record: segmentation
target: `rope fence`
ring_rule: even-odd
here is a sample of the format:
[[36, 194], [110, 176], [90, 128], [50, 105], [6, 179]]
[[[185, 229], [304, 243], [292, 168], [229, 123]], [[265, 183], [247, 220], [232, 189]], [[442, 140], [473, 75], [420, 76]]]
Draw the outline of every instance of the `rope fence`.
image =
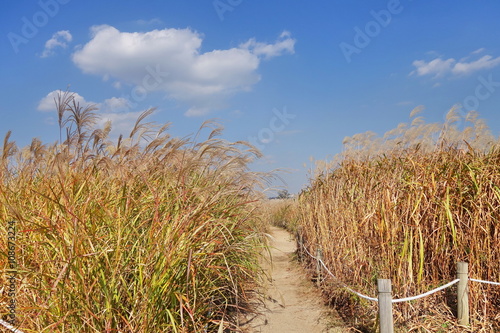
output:
[[304, 245], [299, 236], [299, 246], [304, 252], [317, 262], [317, 277], [318, 285], [321, 280], [322, 268], [343, 287], [350, 292], [362, 298], [379, 303], [379, 311], [380, 333], [393, 333], [392, 303], [397, 303], [411, 301], [423, 298], [450, 287], [455, 284], [458, 284], [457, 293], [457, 315], [459, 324], [464, 325], [469, 325], [469, 321], [468, 290], [467, 285], [468, 281], [493, 285], [500, 286], [500, 282], [495, 282], [470, 278], [468, 276], [468, 263], [461, 262], [457, 263], [457, 278], [441, 286], [426, 292], [419, 295], [397, 299], [392, 299], [392, 293], [391, 280], [385, 279], [378, 279], [378, 290], [379, 294], [377, 298], [368, 296], [354, 290], [344, 283], [331, 272], [322, 259], [322, 250], [318, 249], [317, 256], [312, 255]]
[[469, 280], [473, 282], [476, 282], [485, 284], [496, 285], [500, 286], [500, 283], [499, 282], [495, 282], [482, 280], [470, 278]]
[[376, 298], [367, 296], [356, 291], [352, 289], [348, 286], [339, 280], [328, 268], [323, 261], [323, 260], [314, 256], [302, 245], [304, 250], [309, 256], [318, 261], [323, 268], [327, 271], [329, 275], [333, 277], [339, 283], [345, 288], [352, 293], [357, 295], [362, 298], [373, 301], [377, 302], [379, 300]]
[[445, 289], [459, 282], [460, 280], [461, 279], [456, 279], [444, 285], [424, 293], [419, 295], [405, 298], [397, 299], [392, 299], [392, 303], [404, 302], [409, 301], [420, 299]]

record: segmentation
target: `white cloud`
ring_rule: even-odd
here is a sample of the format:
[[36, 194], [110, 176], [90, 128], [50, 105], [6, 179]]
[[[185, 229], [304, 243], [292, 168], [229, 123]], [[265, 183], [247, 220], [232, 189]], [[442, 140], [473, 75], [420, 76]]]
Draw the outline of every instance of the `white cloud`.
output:
[[250, 50], [254, 54], [259, 56], [263, 56], [267, 59], [287, 53], [293, 54], [294, 50], [295, 40], [291, 38], [291, 34], [287, 31], [285, 31], [280, 35], [280, 39], [274, 44], [267, 44], [258, 42], [253, 38], [246, 42], [241, 45], [241, 47]]
[[[127, 99], [120, 97], [113, 97], [105, 100], [101, 103], [96, 103], [88, 101], [78, 93], [72, 92], [75, 101], [84, 107], [90, 104], [95, 105], [98, 109], [97, 114], [99, 118], [96, 126], [103, 128], [105, 124], [109, 119], [112, 123], [112, 130], [109, 136], [116, 138], [121, 134], [128, 135], [134, 126], [137, 119], [144, 110], [136, 111], [132, 111]], [[43, 112], [56, 112], [55, 102], [54, 101], [59, 94], [63, 94], [64, 92], [60, 90], [55, 90], [48, 94], [39, 101], [37, 109]], [[55, 124], [54, 117], [49, 117], [50, 124]]]
[[[60, 90], [56, 90], [49, 93], [39, 101], [37, 108], [37, 110], [44, 112], [56, 112], [56, 106], [55, 101], [56, 101], [59, 94], [64, 94], [64, 92]], [[74, 100], [82, 106], [89, 104], [93, 104], [92, 102], [88, 102], [81, 96], [77, 93], [73, 93], [73, 96]]]
[[98, 106], [102, 111], [109, 112], [122, 112], [130, 109], [131, 107], [128, 100], [126, 98], [118, 97], [114, 97], [107, 99], [102, 103]]
[[[451, 58], [444, 60], [440, 57], [437, 58], [428, 62], [421, 60], [415, 60], [412, 64], [416, 69], [409, 74], [411, 75], [423, 76], [428, 75], [433, 75], [433, 78], [438, 78], [449, 74], [457, 76], [471, 74], [471, 73], [485, 69], [490, 69], [499, 65], [500, 65], [500, 57], [494, 58], [490, 55], [484, 55], [479, 59], [472, 61], [468, 61], [470, 56], [463, 58], [458, 61], [453, 58]], [[484, 48], [472, 51], [471, 55], [475, 55], [484, 52]]]
[[169, 97], [184, 103], [188, 106], [189, 110], [186, 114], [191, 116], [206, 114], [212, 109], [224, 106], [227, 97], [237, 92], [247, 91], [261, 79], [257, 71], [262, 60], [294, 52], [294, 41], [288, 32], [283, 32], [276, 42], [269, 44], [257, 42], [253, 39], [234, 48], [201, 52], [202, 35], [190, 29], [167, 29], [144, 32], [122, 32], [111, 26], [103, 25], [92, 27], [92, 39], [73, 54], [73, 61], [83, 72], [112, 78], [116, 81], [137, 86], [147, 92], [162, 91]]
[[435, 78], [440, 77], [450, 72], [454, 63], [455, 63], [455, 59], [451, 58], [443, 61], [440, 57], [429, 62], [425, 62], [424, 60], [416, 60], [412, 63], [417, 69], [409, 74], [415, 74], [419, 76], [430, 75], [434, 75]]
[[54, 54], [54, 49], [58, 47], [65, 48], [67, 47], [68, 43], [72, 41], [72, 37], [71, 33], [67, 30], [62, 30], [53, 34], [52, 38], [48, 40], [45, 44], [45, 47], [41, 56], [43, 58], [48, 57]]
[[185, 113], [186, 116], [191, 117], [201, 116], [206, 114], [210, 112], [210, 108], [198, 107], [190, 107]]
[[500, 64], [500, 57], [494, 58], [490, 55], [486, 55], [475, 61], [469, 62], [462, 62], [456, 63], [452, 70], [453, 74], [462, 75], [470, 74], [472, 72], [478, 71], [484, 69], [489, 69], [494, 67]]
[[485, 48], [482, 48], [478, 49], [472, 52], [472, 54], [477, 54], [481, 53], [485, 51]]
[[121, 134], [127, 137], [132, 130], [138, 118], [143, 112], [142, 109], [141, 111], [121, 112], [107, 112], [99, 114], [100, 118], [96, 126], [103, 128], [107, 121], [111, 121], [111, 127], [110, 138], [117, 138]]
[[[126, 98], [120, 97], [113, 97], [105, 100], [101, 103], [97, 103], [85, 100], [85, 98], [75, 92], [71, 92], [74, 99], [80, 106], [84, 107], [91, 104], [96, 106], [102, 113], [115, 113], [127, 111], [131, 109], [130, 102]], [[49, 93], [38, 102], [37, 110], [44, 112], [49, 112], [56, 111], [56, 107], [55, 102], [59, 94], [64, 94], [64, 92], [60, 90], [56, 90]]]

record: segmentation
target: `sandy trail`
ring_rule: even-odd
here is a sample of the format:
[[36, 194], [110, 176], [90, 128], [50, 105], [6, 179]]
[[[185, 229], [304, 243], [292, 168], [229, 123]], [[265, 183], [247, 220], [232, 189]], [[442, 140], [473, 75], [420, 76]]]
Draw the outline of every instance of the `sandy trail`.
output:
[[248, 323], [246, 329], [251, 333], [280, 333], [303, 332], [311, 333], [320, 332], [346, 332], [347, 330], [341, 326], [339, 317], [334, 312], [323, 305], [318, 291], [313, 285], [297, 262], [293, 260], [293, 254], [296, 249], [296, 245], [290, 234], [283, 229], [272, 227], [271, 232], [272, 237], [271, 248], [272, 263], [268, 262], [263, 265], [272, 279], [268, 284], [265, 291], [266, 299], [264, 306], [260, 310], [263, 314]]

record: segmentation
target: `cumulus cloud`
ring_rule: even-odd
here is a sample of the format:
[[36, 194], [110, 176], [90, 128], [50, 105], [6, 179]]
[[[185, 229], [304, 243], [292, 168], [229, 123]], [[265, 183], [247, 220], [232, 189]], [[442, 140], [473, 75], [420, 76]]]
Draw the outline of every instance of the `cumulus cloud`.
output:
[[[75, 101], [81, 106], [84, 107], [91, 104], [96, 106], [98, 110], [97, 114], [99, 118], [97, 123], [97, 127], [104, 127], [105, 123], [110, 120], [112, 124], [112, 130], [110, 134], [111, 137], [116, 137], [120, 134], [128, 135], [133, 128], [137, 119], [143, 110], [138, 111], [132, 110], [128, 100], [121, 97], [114, 97], [107, 99], [99, 103], [88, 101], [82, 96], [75, 92], [71, 92]], [[59, 94], [64, 94], [64, 92], [60, 90], [56, 90], [49, 93], [39, 101], [37, 109], [43, 112], [56, 112], [55, 101]], [[51, 124], [55, 123], [52, 118], [48, 118], [52, 120]]]
[[[64, 92], [60, 90], [56, 90], [49, 93], [39, 101], [37, 108], [37, 110], [44, 112], [55, 112], [56, 110], [56, 106], [55, 101], [56, 101], [59, 94], [64, 94]], [[86, 106], [88, 104], [96, 104], [94, 103], [85, 101], [85, 99], [77, 93], [73, 93], [73, 96], [74, 100], [82, 106]]]
[[207, 114], [211, 109], [225, 106], [225, 99], [235, 93], [249, 90], [261, 79], [257, 71], [262, 59], [267, 59], [289, 53], [293, 53], [295, 41], [288, 32], [282, 33], [276, 42], [268, 44], [256, 41], [252, 39], [236, 47], [202, 52], [202, 35], [190, 29], [167, 29], [144, 32], [122, 32], [112, 26], [102, 25], [93, 27], [91, 40], [73, 54], [72, 60], [83, 72], [113, 79], [117, 82], [134, 85], [147, 92], [162, 91], [169, 97], [186, 104], [190, 110], [185, 114], [191, 116]]
[[[485, 55], [476, 60], [468, 61], [469, 57], [462, 58], [458, 61], [453, 58], [451, 58], [444, 60], [440, 57], [439, 57], [428, 62], [423, 60], [415, 60], [412, 64], [416, 69], [409, 74], [419, 76], [432, 75], [435, 79], [447, 75], [453, 75], [455, 76], [466, 75], [485, 69], [490, 69], [499, 65], [500, 63], [500, 57], [495, 58], [490, 55]], [[484, 52], [484, 48], [472, 51], [471, 55], [473, 56], [478, 54]]]
[[104, 100], [104, 102], [99, 104], [99, 109], [100, 109], [105, 112], [121, 112], [129, 110], [131, 107], [130, 102], [126, 98], [120, 97], [113, 97], [108, 99]]
[[55, 54], [55, 49], [58, 48], [66, 48], [68, 44], [68, 43], [72, 41], [72, 37], [71, 33], [67, 30], [62, 30], [53, 34], [52, 38], [48, 40], [45, 44], [45, 47], [42, 53], [41, 57], [43, 58], [51, 56]]
[[[121, 97], [114, 97], [107, 99], [100, 103], [88, 101], [82, 96], [75, 92], [71, 92], [73, 98], [80, 106], [85, 107], [90, 104], [94, 105], [102, 112], [107, 113], [112, 112], [110, 113], [122, 112], [127, 111], [131, 109], [130, 101], [125, 98]], [[54, 90], [41, 99], [38, 104], [37, 110], [44, 112], [51, 112], [56, 111], [56, 106], [55, 102], [60, 94], [64, 94], [64, 91], [58, 90]]]
[[133, 128], [138, 118], [144, 111], [132, 111], [128, 112], [106, 112], [99, 114], [100, 118], [96, 126], [103, 128], [108, 120], [111, 122], [111, 127], [110, 138], [117, 138], [121, 133], [125, 136], [129, 135]]

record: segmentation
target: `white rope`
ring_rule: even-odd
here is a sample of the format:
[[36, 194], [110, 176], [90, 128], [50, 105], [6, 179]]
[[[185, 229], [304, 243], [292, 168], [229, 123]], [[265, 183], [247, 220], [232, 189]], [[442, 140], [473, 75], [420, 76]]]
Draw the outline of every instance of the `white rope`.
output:
[[[360, 293], [352, 289], [343, 283], [340, 284], [344, 285], [342, 286], [352, 293], [356, 294], [357, 295], [362, 298], [373, 301], [378, 302], [378, 299], [376, 298], [370, 297]], [[326, 266], [322, 260], [320, 259], [319, 261], [321, 264], [330, 275], [337, 280], [338, 280], [338, 278], [334, 276], [331, 272]]]
[[302, 248], [306, 251], [306, 253], [314, 259], [318, 261], [328, 273], [330, 275], [336, 280], [345, 288], [352, 293], [356, 294], [357, 295], [362, 298], [373, 301], [378, 302], [377, 298], [370, 297], [360, 293], [352, 289], [345, 284], [340, 281], [327, 267], [322, 260], [314, 256], [307, 250], [303, 244], [301, 244]]
[[[302, 247], [308, 255], [319, 262], [325, 270], [345, 288], [352, 293], [357, 295], [362, 298], [373, 301], [378, 302], [377, 298], [370, 297], [355, 291], [343, 283], [334, 275], [331, 272], [325, 264], [322, 259], [320, 259], [312, 255], [302, 243], [301, 245]], [[419, 299], [430, 295], [439, 291], [447, 288], [460, 281], [460, 279], [456, 279], [444, 285], [419, 295], [405, 298], [397, 299], [392, 299], [392, 303], [404, 302]], [[469, 280], [473, 281], [500, 285], [500, 283], [471, 279]]]
[[440, 287], [434, 289], [425, 293], [415, 296], [405, 298], [397, 299], [392, 299], [392, 303], [403, 302], [419, 299], [430, 295], [436, 292], [444, 289], [460, 281], [460, 279], [456, 279]]
[[475, 282], [483, 283], [487, 284], [496, 285], [500, 285], [500, 283], [496, 282], [487, 281], [483, 280], [475, 279], [470, 278], [469, 280]]
[[1, 319], [0, 320], [0, 324], [7, 328], [8, 329], [9, 329], [14, 333], [23, 333], [22, 331], [9, 324], [9, 323]]

